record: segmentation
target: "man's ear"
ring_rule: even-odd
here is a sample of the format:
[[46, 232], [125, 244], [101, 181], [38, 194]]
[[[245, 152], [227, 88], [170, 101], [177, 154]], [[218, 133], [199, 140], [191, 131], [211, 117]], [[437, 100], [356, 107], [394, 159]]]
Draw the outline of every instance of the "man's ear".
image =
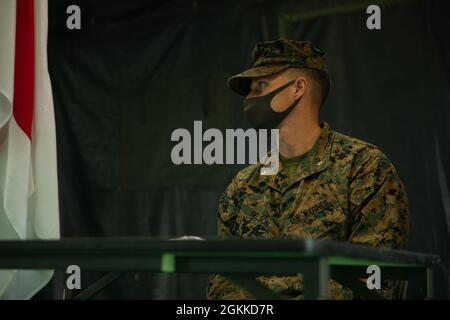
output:
[[295, 98], [298, 99], [303, 96], [305, 95], [306, 89], [308, 85], [308, 82], [306, 78], [304, 77], [298, 77], [295, 81], [294, 85], [295, 89]]

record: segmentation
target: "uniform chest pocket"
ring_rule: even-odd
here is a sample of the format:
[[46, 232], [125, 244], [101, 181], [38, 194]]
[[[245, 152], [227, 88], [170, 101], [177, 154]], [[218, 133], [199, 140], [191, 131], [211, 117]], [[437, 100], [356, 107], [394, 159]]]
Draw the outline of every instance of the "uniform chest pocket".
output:
[[264, 206], [268, 201], [267, 196], [264, 194], [256, 194], [252, 193], [254, 194], [246, 194], [243, 198], [241, 204], [246, 206], [253, 207]]
[[277, 223], [274, 222], [271, 212], [273, 208], [271, 208], [271, 202], [268, 195], [262, 194], [248, 194], [243, 199], [240, 205], [237, 215], [237, 220], [242, 226], [246, 234], [256, 234], [263, 238], [272, 238], [280, 236], [280, 229]]
[[314, 203], [312, 205], [305, 208], [299, 208], [291, 213], [287, 218], [285, 232], [285, 237], [306, 237], [315, 238], [338, 239], [343, 238], [345, 231], [346, 217], [344, 211], [336, 201], [325, 199]]

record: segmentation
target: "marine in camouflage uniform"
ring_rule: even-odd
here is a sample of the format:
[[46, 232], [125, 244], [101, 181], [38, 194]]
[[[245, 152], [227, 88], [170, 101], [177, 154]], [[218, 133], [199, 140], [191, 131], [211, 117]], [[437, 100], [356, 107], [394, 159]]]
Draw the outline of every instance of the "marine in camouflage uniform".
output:
[[[322, 123], [320, 136], [310, 151], [300, 158], [294, 168], [282, 158], [277, 175], [260, 175], [260, 164], [251, 165], [238, 173], [221, 197], [218, 212], [218, 233], [220, 238], [237, 237], [246, 239], [299, 238], [318, 238], [350, 242], [376, 247], [397, 249], [405, 247], [409, 228], [409, 215], [408, 202], [404, 187], [393, 165], [378, 147], [332, 130], [327, 123]], [[242, 79], [266, 75], [293, 66], [317, 68], [326, 71], [322, 52], [313, 47], [311, 43], [281, 39], [277, 41], [259, 44], [256, 48], [255, 64], [252, 69], [229, 79], [230, 88], [241, 94], [248, 92], [247, 83]], [[302, 276], [259, 276], [256, 280], [286, 299], [301, 299], [303, 295]], [[207, 291], [208, 299], [254, 299], [251, 294], [220, 275], [211, 275]], [[330, 297], [336, 299], [351, 299], [355, 297], [351, 290], [330, 279]], [[387, 298], [395, 298], [396, 288], [391, 282], [384, 282], [383, 293]], [[268, 68], [264, 71], [264, 64], [270, 61]]]

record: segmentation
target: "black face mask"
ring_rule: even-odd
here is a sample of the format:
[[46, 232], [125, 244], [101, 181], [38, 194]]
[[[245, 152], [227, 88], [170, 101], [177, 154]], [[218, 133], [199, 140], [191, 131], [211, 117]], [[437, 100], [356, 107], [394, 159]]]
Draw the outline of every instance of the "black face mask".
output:
[[247, 119], [252, 125], [256, 129], [275, 129], [283, 120], [287, 115], [291, 112], [298, 102], [300, 98], [299, 98], [290, 106], [284, 111], [280, 112], [276, 112], [271, 108], [271, 104], [273, 97], [291, 85], [296, 81], [292, 80], [280, 87], [263, 96], [251, 98], [244, 99], [244, 114]]

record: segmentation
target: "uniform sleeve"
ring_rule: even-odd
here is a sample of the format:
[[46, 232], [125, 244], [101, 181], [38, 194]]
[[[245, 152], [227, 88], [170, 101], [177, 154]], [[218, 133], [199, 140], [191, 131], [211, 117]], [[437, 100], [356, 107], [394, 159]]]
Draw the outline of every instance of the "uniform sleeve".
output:
[[364, 244], [374, 247], [379, 247], [396, 249], [400, 249], [406, 246], [409, 230], [409, 210], [407, 197], [404, 186], [393, 165], [381, 151], [376, 148], [365, 153], [361, 158], [354, 166], [353, 173], [351, 178], [349, 191], [350, 209], [350, 233], [349, 242]]
[[[241, 288], [228, 280], [224, 277], [218, 274], [213, 274], [209, 276], [209, 281], [207, 289], [207, 298], [217, 300], [239, 300], [252, 299], [251, 295]], [[232, 237], [232, 228], [236, 228], [238, 226], [228, 225], [226, 217], [235, 214], [237, 209], [237, 203], [236, 194], [238, 190], [236, 179], [234, 179], [223, 194], [220, 200], [218, 210], [218, 238], [227, 238]]]
[[[409, 230], [409, 214], [408, 201], [404, 186], [393, 165], [381, 151], [375, 149], [366, 153], [357, 164], [350, 185], [350, 236], [349, 241], [355, 243], [376, 247], [392, 249], [402, 249], [406, 247]], [[387, 280], [383, 281], [381, 293], [388, 299], [401, 299], [401, 282]]]

